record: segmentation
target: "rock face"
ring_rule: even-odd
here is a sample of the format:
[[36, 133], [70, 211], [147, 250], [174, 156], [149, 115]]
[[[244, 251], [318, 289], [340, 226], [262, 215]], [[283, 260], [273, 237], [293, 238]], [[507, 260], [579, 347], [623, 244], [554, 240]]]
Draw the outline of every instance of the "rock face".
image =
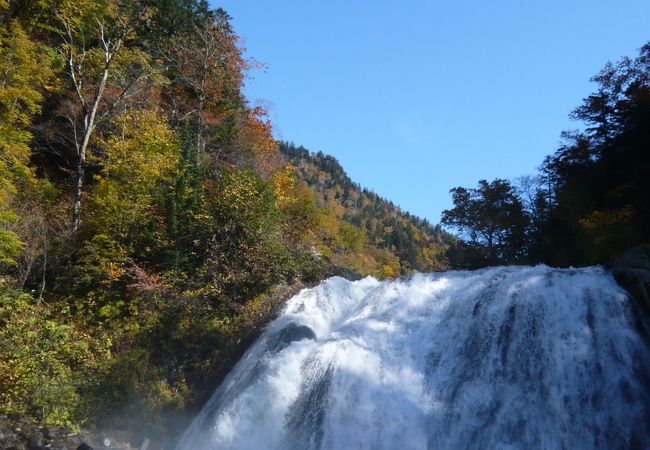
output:
[[626, 289], [644, 311], [650, 314], [650, 245], [646, 244], [631, 249], [622, 254], [613, 261], [608, 267], [614, 277], [619, 284]]
[[28, 419], [22, 418], [15, 418], [0, 414], [0, 448], [10, 450], [31, 450], [54, 449], [66, 449], [71, 450], [75, 449], [85, 441], [90, 443], [91, 437], [85, 434], [73, 433], [72, 430], [62, 427], [52, 427], [40, 426]]
[[[42, 426], [27, 418], [21, 417], [11, 417], [0, 413], [0, 449], [5, 450], [97, 450], [101, 449], [112, 450], [137, 450], [138, 446], [122, 442], [114, 443], [106, 441], [87, 431], [76, 433], [66, 427], [48, 426]], [[161, 447], [148, 447], [148, 450], [154, 450]]]

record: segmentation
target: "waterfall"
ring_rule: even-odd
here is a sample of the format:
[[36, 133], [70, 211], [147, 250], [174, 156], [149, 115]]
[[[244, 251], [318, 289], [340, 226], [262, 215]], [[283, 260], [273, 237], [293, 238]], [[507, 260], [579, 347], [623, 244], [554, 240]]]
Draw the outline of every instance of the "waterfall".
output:
[[602, 268], [560, 269], [539, 266], [486, 268], [481, 270], [416, 275], [409, 278], [381, 282], [369, 277], [356, 282], [334, 277], [289, 299], [281, 315], [273, 321], [230, 373], [182, 437], [177, 449], [586, 449], [650, 448], [650, 354], [646, 321], [626, 294]]

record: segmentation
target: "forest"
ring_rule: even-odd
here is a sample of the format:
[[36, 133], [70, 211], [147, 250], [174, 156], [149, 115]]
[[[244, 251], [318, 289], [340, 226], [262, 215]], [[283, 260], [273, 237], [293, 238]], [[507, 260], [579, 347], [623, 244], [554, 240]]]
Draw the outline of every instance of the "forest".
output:
[[650, 241], [650, 110], [650, 43], [646, 43], [635, 58], [624, 57], [615, 63], [608, 63], [591, 80], [597, 88], [569, 116], [581, 124], [581, 128], [562, 132], [560, 148], [544, 159], [537, 174], [513, 180], [497, 179], [492, 181], [480, 180], [476, 188], [456, 187], [451, 190], [454, 207], [443, 212], [442, 223], [457, 230], [462, 239], [448, 249], [448, 260], [453, 267], [472, 268], [505, 263], [543, 263], [558, 267], [591, 265], [608, 263], [627, 249]]
[[543, 161], [537, 175], [513, 180], [480, 180], [475, 188], [456, 187], [451, 191], [454, 207], [443, 214], [442, 224], [460, 233], [458, 237], [411, 214], [351, 180], [335, 158], [275, 139], [267, 111], [246, 101], [242, 87], [262, 65], [247, 54], [224, 9], [211, 9], [206, 0], [0, 0], [0, 412], [77, 430], [86, 426], [137, 427], [144, 435], [176, 434], [186, 423], [177, 419], [198, 409], [290, 293], [336, 274], [390, 278], [414, 273], [540, 262], [555, 266], [600, 264], [650, 237], [650, 43], [635, 57], [608, 64], [593, 78], [598, 89], [571, 113], [585, 128], [563, 133], [563, 145]]
[[204, 0], [82, 0], [0, 1], [0, 413], [28, 417], [40, 423], [66, 426], [76, 430], [84, 426], [136, 427], [148, 437], [178, 432], [185, 424], [177, 418], [199, 408], [288, 294], [336, 273], [388, 277], [447, 268], [445, 249], [455, 238], [352, 183], [335, 159], [274, 141], [272, 125], [265, 110], [248, 103], [241, 89], [260, 64], [247, 55], [226, 11], [211, 8]]
[[349, 244], [345, 247], [351, 250], [360, 249], [361, 253], [353, 251], [331, 253], [326, 247], [327, 256], [337, 265], [351, 268], [360, 273], [369, 273], [380, 278], [397, 276], [415, 271], [426, 272], [447, 270], [448, 266], [445, 252], [456, 239], [438, 225], [432, 225], [425, 219], [418, 218], [402, 210], [396, 205], [352, 181], [336, 159], [321, 152], [311, 153], [303, 147], [281, 141], [278, 148], [296, 168], [298, 177], [314, 191], [318, 205], [330, 214], [329, 222], [338, 222], [339, 236], [348, 236]]

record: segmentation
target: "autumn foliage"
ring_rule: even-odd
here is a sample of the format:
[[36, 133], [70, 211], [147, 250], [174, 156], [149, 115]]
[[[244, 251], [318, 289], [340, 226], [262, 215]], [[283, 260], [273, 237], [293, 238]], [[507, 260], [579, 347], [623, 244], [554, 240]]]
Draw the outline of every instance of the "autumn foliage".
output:
[[199, 405], [278, 306], [277, 294], [331, 275], [337, 265], [376, 276], [398, 276], [422, 264], [433, 267], [440, 262], [431, 239], [409, 254], [400, 243], [379, 242], [367, 228], [385, 228], [368, 213], [361, 223], [341, 213], [340, 205], [323, 200], [319, 187], [309, 183], [300, 167], [280, 151], [266, 110], [248, 103], [241, 90], [250, 72], [260, 65], [246, 55], [225, 11], [210, 8], [204, 0], [47, 0], [32, 2], [0, 1], [0, 349], [0, 412], [28, 415], [42, 422], [76, 426], [90, 422], [128, 429], [134, 416], [151, 434], [174, 432], [172, 414]]

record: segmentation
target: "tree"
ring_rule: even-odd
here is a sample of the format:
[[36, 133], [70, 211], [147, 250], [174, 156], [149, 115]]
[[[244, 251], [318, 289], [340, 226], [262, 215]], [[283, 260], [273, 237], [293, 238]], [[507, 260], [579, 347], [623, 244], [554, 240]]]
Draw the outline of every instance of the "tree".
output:
[[147, 26], [142, 29], [137, 38], [140, 44], [150, 53], [158, 57], [161, 49], [171, 37], [180, 34], [190, 32], [198, 25], [209, 19], [213, 14], [209, 7], [207, 0], [139, 0], [142, 6], [151, 8], [153, 12], [151, 19], [147, 21]]
[[19, 218], [12, 207], [18, 190], [24, 191], [36, 182], [33, 171], [29, 166], [31, 154], [30, 144], [32, 137], [30, 129], [33, 117], [40, 112], [44, 98], [43, 93], [53, 74], [51, 67], [51, 60], [39, 46], [31, 40], [17, 20], [10, 20], [5, 27], [0, 28], [0, 264], [13, 265], [23, 246], [19, 236], [8, 226]]
[[101, 172], [96, 177], [96, 184], [92, 192], [92, 210], [88, 215], [95, 231], [107, 234], [118, 241], [127, 245], [132, 245], [147, 223], [151, 222], [156, 201], [162, 203], [163, 184], [171, 184], [178, 170], [179, 152], [175, 137], [163, 119], [155, 113], [134, 111], [116, 120], [114, 125], [120, 132], [113, 135], [106, 142], [106, 153]]
[[274, 186], [249, 170], [226, 171], [220, 178], [218, 185], [208, 187], [209, 195], [205, 199], [205, 214], [198, 218], [211, 228], [203, 246], [208, 255], [205, 271], [209, 278], [206, 293], [215, 299], [239, 302], [258, 294], [279, 281], [293, 270], [290, 254], [282, 235], [282, 218], [278, 207]]
[[[243, 99], [240, 92], [243, 82], [244, 72], [248, 67], [248, 63], [243, 57], [242, 52], [238, 45], [239, 39], [232, 29], [228, 15], [220, 8], [202, 22], [196, 25], [193, 30], [172, 37], [163, 53], [165, 59], [173, 70], [172, 77], [177, 84], [185, 89], [184, 95], [171, 95], [172, 121], [177, 123], [190, 120], [194, 126], [194, 132], [197, 160], [205, 153], [211, 138], [210, 131], [214, 126], [223, 124], [232, 111], [243, 107]], [[212, 148], [212, 155], [217, 165], [220, 155], [218, 149]]]
[[443, 211], [442, 224], [456, 228], [464, 236], [470, 240], [470, 244], [477, 245], [484, 250], [485, 257], [489, 263], [500, 261], [509, 262], [517, 260], [525, 254], [526, 240], [526, 233], [529, 221], [524, 209], [521, 199], [509, 181], [501, 179], [496, 179], [491, 182], [480, 180], [477, 189], [467, 189], [463, 187], [456, 187], [451, 190], [454, 205], [453, 209]]
[[[80, 225], [82, 192], [88, 148], [98, 124], [120, 105], [146, 88], [154, 81], [148, 55], [135, 49], [125, 49], [125, 44], [133, 38], [138, 27], [151, 13], [151, 9], [141, 8], [138, 2], [114, 4], [107, 2], [96, 2], [85, 0], [79, 0], [62, 4], [55, 14], [60, 26], [57, 32], [61, 39], [61, 45], [56, 49], [66, 61], [66, 71], [76, 99], [76, 107], [67, 115], [72, 131], [72, 139], [77, 159], [75, 167], [74, 194], [71, 232], [76, 233]], [[106, 95], [110, 86], [111, 96]]]
[[636, 59], [624, 58], [616, 64], [609, 63], [591, 80], [597, 83], [597, 91], [584, 99], [582, 105], [573, 111], [572, 118], [580, 120], [586, 125], [583, 132], [563, 132], [563, 145], [552, 155], [546, 158], [541, 168], [546, 212], [539, 223], [541, 230], [533, 239], [534, 258], [555, 265], [569, 265], [602, 263], [610, 260], [628, 247], [645, 242], [649, 239], [650, 208], [647, 199], [650, 194], [650, 172], [648, 160], [648, 145], [650, 138], [650, 44], [646, 44]]

